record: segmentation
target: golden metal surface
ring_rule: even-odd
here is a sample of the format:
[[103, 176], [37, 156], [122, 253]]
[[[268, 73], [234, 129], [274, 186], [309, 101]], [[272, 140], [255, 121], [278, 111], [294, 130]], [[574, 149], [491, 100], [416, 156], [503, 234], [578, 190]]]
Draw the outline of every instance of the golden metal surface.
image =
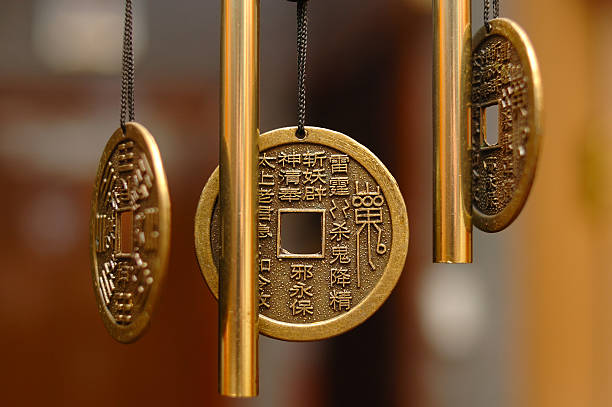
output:
[[472, 233], [471, 170], [470, 147], [468, 131], [469, 121], [469, 105], [471, 90], [471, 13], [469, 0], [433, 0], [434, 47], [433, 80], [434, 178], [434, 262], [453, 263], [470, 263], [472, 259]]
[[222, 0], [221, 43], [220, 175], [221, 183], [220, 198], [221, 204], [223, 252], [220, 257], [219, 348], [219, 390], [221, 394], [234, 397], [256, 397], [258, 390], [257, 367], [258, 334], [257, 291], [257, 232], [255, 220], [257, 213], [257, 175], [259, 108], [259, 0]]
[[[518, 216], [526, 201], [534, 179], [539, 152], [542, 129], [542, 90], [540, 74], [534, 50], [525, 32], [515, 23], [507, 19], [499, 18], [490, 21], [491, 29], [489, 33], [483, 26], [474, 37], [471, 116], [472, 120], [471, 132], [473, 155], [472, 163], [473, 205], [473, 219], [476, 226], [485, 232], [495, 232], [504, 229]], [[491, 144], [487, 143], [485, 108], [498, 105], [498, 141]]]
[[167, 267], [170, 242], [170, 203], [167, 182], [158, 148], [151, 134], [140, 124], [131, 122], [126, 124], [126, 135], [121, 128], [115, 132], [106, 145], [98, 168], [92, 201], [92, 208], [90, 224], [90, 240], [91, 268], [94, 290], [100, 312], [108, 332], [118, 341], [128, 343], [137, 339], [148, 326], [153, 308], [158, 297]]
[[[408, 248], [409, 233], [406, 209], [396, 181], [379, 160], [367, 149], [343, 134], [324, 129], [308, 127], [305, 139], [297, 139], [294, 127], [274, 130], [260, 136], [258, 234], [260, 258], [259, 293], [259, 332], [278, 339], [301, 341], [323, 339], [343, 333], [362, 323], [378, 309], [390, 294], [401, 274]], [[219, 180], [216, 170], [203, 190], [196, 214], [195, 230], [196, 252], [203, 275], [214, 296], [218, 294], [217, 253], [220, 249], [220, 225], [217, 204]], [[309, 229], [314, 232], [313, 242], [322, 242], [309, 252], [286, 248], [280, 237], [285, 213], [305, 215], [304, 228], [297, 230], [283, 229], [283, 233], [306, 234]]]

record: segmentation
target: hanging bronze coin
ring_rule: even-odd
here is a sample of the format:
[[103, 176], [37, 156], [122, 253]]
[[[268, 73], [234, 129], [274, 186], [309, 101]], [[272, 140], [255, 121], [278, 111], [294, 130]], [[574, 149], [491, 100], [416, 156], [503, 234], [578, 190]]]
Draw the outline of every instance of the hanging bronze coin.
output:
[[[504, 229], [517, 217], [524, 205], [530, 190], [535, 174], [540, 145], [542, 126], [542, 94], [540, 73], [534, 51], [528, 38], [522, 29], [512, 21], [502, 18], [496, 18], [487, 22], [477, 33], [473, 42], [472, 94], [471, 117], [472, 157], [473, 221], [476, 226], [485, 232], [495, 232]], [[492, 131], [487, 134], [487, 114], [495, 114], [498, 119], [488, 122], [497, 122], [496, 141]]]
[[[346, 332], [364, 321], [376, 311], [388, 297], [401, 275], [408, 249], [408, 218], [404, 202], [396, 181], [380, 161], [369, 150], [343, 134], [320, 128], [306, 127], [303, 139], [296, 137], [296, 127], [272, 130], [260, 137], [258, 238], [259, 246], [259, 332], [278, 339], [301, 341], [323, 339]], [[221, 238], [220, 214], [217, 206], [219, 170], [215, 170], [202, 192], [195, 219], [195, 237], [197, 257], [204, 277], [213, 294], [218, 298], [218, 273], [217, 269]]]
[[90, 233], [93, 284], [99, 310], [108, 331], [118, 341], [127, 343], [136, 340], [148, 325], [152, 309], [157, 298], [167, 265], [170, 241], [170, 204], [167, 183], [158, 147], [149, 132], [139, 124], [131, 122], [125, 124], [125, 135], [121, 127], [116, 131], [106, 145], [99, 165], [93, 194]]

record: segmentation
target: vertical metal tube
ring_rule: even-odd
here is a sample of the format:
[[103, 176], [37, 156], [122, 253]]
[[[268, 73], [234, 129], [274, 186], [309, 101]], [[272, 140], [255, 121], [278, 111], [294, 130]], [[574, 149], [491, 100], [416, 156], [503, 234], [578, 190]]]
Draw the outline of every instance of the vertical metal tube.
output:
[[433, 74], [434, 173], [434, 262], [453, 263], [470, 263], [472, 259], [472, 240], [471, 161], [469, 137], [471, 86], [471, 17], [470, 0], [433, 0], [434, 49]]
[[222, 219], [222, 251], [220, 261], [219, 300], [219, 390], [222, 395], [237, 397], [252, 397], [258, 394], [258, 319], [256, 285], [257, 237], [256, 232], [259, 117], [259, 0], [222, 0], [221, 44], [220, 141], [220, 207]]

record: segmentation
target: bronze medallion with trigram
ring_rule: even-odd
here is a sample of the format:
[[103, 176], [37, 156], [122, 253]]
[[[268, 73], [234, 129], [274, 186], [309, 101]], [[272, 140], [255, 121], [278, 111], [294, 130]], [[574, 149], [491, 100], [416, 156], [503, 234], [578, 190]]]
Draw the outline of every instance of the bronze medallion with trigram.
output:
[[167, 266], [170, 241], [170, 203], [167, 182], [158, 148], [151, 134], [140, 124], [130, 122], [125, 124], [125, 133], [120, 127], [108, 141], [101, 158], [94, 187], [90, 227], [90, 248], [94, 291], [105, 326], [111, 335], [120, 342], [132, 342], [140, 336], [148, 325], [153, 307], [159, 292]]

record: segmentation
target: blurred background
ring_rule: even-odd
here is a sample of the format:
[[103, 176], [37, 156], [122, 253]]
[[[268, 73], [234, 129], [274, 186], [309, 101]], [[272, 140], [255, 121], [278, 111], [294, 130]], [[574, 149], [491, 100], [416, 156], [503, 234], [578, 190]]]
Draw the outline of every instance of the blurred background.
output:
[[[365, 324], [339, 338], [311, 343], [288, 343], [260, 337], [260, 398], [244, 401], [221, 398], [217, 393], [217, 305], [203, 281], [194, 255], [193, 218], [201, 189], [218, 161], [219, 1], [136, 0], [136, 117], [157, 139], [167, 171], [173, 206], [173, 233], [169, 274], [149, 332], [137, 343], [127, 346], [116, 343], [106, 332], [96, 308], [89, 269], [88, 230], [92, 186], [102, 148], [119, 123], [122, 0], [3, 0], [0, 18], [0, 237], [0, 401], [1, 405], [114, 406], [142, 405], [191, 406], [303, 406], [544, 407], [611, 406], [612, 398], [612, 204], [612, 2], [608, 0], [501, 0], [501, 15], [516, 20], [530, 35], [542, 69], [545, 101], [545, 135], [538, 174], [529, 201], [517, 221], [505, 231], [491, 236], [475, 231], [473, 265], [433, 265], [431, 261], [432, 177], [431, 66], [432, 32], [430, 0], [311, 1], [308, 73], [308, 124], [335, 129], [353, 137], [376, 153], [398, 179], [409, 212], [411, 233], [410, 249], [404, 274], [389, 301]], [[261, 130], [265, 131], [296, 123], [295, 4], [284, 1], [261, 1]], [[473, 31], [482, 27], [482, 1], [473, 2]]]

